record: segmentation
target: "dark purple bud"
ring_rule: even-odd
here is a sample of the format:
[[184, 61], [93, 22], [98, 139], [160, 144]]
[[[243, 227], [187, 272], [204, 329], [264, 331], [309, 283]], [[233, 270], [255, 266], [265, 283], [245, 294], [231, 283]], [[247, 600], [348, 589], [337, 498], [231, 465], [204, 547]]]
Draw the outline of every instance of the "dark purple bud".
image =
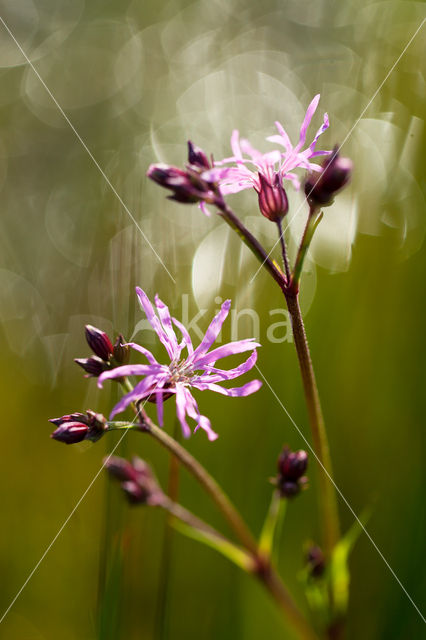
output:
[[97, 356], [92, 356], [89, 358], [78, 358], [73, 360], [86, 371], [88, 375], [87, 377], [98, 377], [102, 373], [109, 368], [108, 364], [104, 360]]
[[89, 410], [86, 414], [76, 413], [65, 415], [60, 418], [48, 420], [58, 427], [51, 435], [52, 438], [67, 444], [72, 444], [86, 440], [96, 441], [103, 435], [106, 429], [106, 420], [102, 414], [98, 414]]
[[57, 426], [61, 425], [65, 422], [82, 422], [88, 426], [89, 421], [87, 415], [79, 412], [76, 412], [71, 414], [62, 416], [63, 417], [53, 419], [49, 419], [49, 421]]
[[202, 170], [210, 169], [211, 167], [210, 163], [204, 151], [200, 148], [196, 146], [190, 141], [188, 141], [188, 163]]
[[120, 481], [122, 488], [131, 504], [145, 504], [153, 506], [161, 505], [164, 495], [156, 480], [154, 475], [149, 465], [138, 457], [133, 457], [132, 462], [113, 456], [106, 460], [104, 464], [107, 471], [115, 478]]
[[51, 435], [52, 438], [61, 442], [68, 444], [72, 444], [80, 442], [84, 440], [89, 430], [88, 425], [81, 422], [66, 421], [55, 430]]
[[278, 468], [279, 474], [287, 480], [291, 480], [295, 481], [300, 479], [306, 471], [308, 463], [308, 456], [306, 451], [301, 450], [293, 452], [287, 447], [284, 447], [278, 459]]
[[306, 556], [306, 560], [309, 570], [310, 575], [315, 578], [319, 577], [324, 574], [325, 568], [325, 560], [324, 555], [320, 547], [313, 545], [308, 549]]
[[349, 181], [353, 170], [353, 163], [349, 158], [341, 157], [338, 152], [338, 147], [336, 146], [331, 155], [326, 158], [323, 162], [319, 173], [315, 172], [310, 173], [305, 182], [305, 194], [309, 201], [319, 206], [323, 206], [332, 204], [335, 194], [341, 190]]
[[113, 355], [114, 359], [117, 363], [121, 365], [123, 364], [127, 364], [130, 358], [130, 348], [127, 344], [122, 334], [119, 334], [113, 347]]
[[299, 493], [301, 488], [298, 481], [295, 481], [280, 479], [278, 486], [281, 496], [287, 498], [291, 498], [295, 496]]
[[187, 173], [186, 171], [170, 165], [161, 163], [150, 165], [147, 172], [148, 177], [161, 186], [168, 188], [173, 189], [180, 184], [185, 184], [188, 179]]
[[277, 222], [283, 218], [288, 212], [288, 201], [285, 190], [282, 184], [282, 180], [277, 172], [274, 176], [273, 184], [261, 173], [259, 173], [260, 189], [258, 192], [258, 199], [260, 211], [265, 217], [274, 222]]
[[93, 443], [100, 439], [107, 429], [107, 423], [106, 419], [102, 414], [96, 413], [90, 410], [87, 410], [87, 414], [88, 420], [89, 430], [87, 434], [86, 439], [91, 440]]
[[200, 177], [200, 172], [190, 166], [186, 171], [175, 167], [164, 164], [157, 164], [149, 166], [147, 176], [162, 186], [172, 191], [173, 195], [169, 196], [169, 199], [186, 204], [191, 204], [212, 198], [211, 185]]
[[140, 486], [137, 482], [131, 481], [126, 481], [121, 483], [121, 487], [130, 503], [135, 505], [140, 504], [147, 504], [149, 499], [150, 495], [144, 486]]
[[86, 325], [85, 330], [86, 339], [89, 346], [95, 354], [97, 356], [106, 362], [108, 361], [113, 352], [113, 347], [111, 342], [107, 334], [99, 329], [91, 325]]

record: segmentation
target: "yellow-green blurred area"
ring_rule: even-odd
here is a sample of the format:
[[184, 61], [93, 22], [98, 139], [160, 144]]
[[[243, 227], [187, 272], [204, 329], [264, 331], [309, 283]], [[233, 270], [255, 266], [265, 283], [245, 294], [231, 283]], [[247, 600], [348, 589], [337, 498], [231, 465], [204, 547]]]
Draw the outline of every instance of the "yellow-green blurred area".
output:
[[[352, 579], [347, 638], [402, 640], [423, 638], [424, 623], [410, 600], [426, 612], [424, 462], [426, 340], [424, 206], [425, 28], [405, 48], [425, 18], [425, 3], [405, 1], [255, 0], [0, 0], [0, 26], [0, 155], [1, 223], [0, 250], [1, 455], [0, 614], [0, 638], [22, 640], [166, 639], [247, 640], [293, 638], [261, 588], [215, 552], [175, 534], [168, 570], [164, 562], [165, 518], [159, 511], [129, 507], [101, 470], [102, 460], [118, 440], [108, 436], [96, 444], [66, 446], [51, 440], [48, 418], [89, 408], [108, 413], [119, 391], [111, 385], [100, 391], [72, 361], [90, 354], [83, 335], [86, 322], [130, 338], [142, 317], [133, 290], [139, 284], [152, 298], [157, 291], [179, 319], [206, 310], [197, 324], [203, 330], [223, 299], [231, 297], [235, 311], [255, 310], [260, 320], [248, 312], [241, 315], [233, 337], [229, 318], [222, 339], [258, 336], [262, 344], [258, 364], [280, 402], [267, 386], [249, 398], [233, 399], [206, 392], [197, 395], [201, 412], [209, 416], [220, 439], [210, 444], [201, 430], [185, 444], [222, 484], [257, 534], [267, 510], [277, 457], [283, 444], [307, 448], [283, 406], [306, 438], [311, 439], [293, 343], [270, 341], [271, 325], [282, 320], [280, 291], [262, 270], [251, 255], [215, 215], [167, 201], [163, 191], [144, 177], [150, 162], [184, 163], [188, 137], [218, 159], [230, 155], [229, 139], [234, 128], [264, 152], [272, 147], [265, 140], [279, 119], [295, 144], [306, 108], [316, 93], [322, 97], [308, 136], [309, 143], [327, 111], [332, 125], [317, 145], [323, 149], [344, 142], [342, 153], [354, 159], [353, 183], [325, 213], [310, 253], [302, 286], [302, 303], [331, 444], [335, 482], [356, 513], [372, 507], [368, 531], [403, 587], [363, 533], [350, 559]], [[311, 457], [308, 490], [290, 503], [280, 545], [279, 569], [303, 609], [307, 608], [299, 579], [305, 542], [319, 540], [316, 486], [319, 467]], [[255, 191], [230, 197], [228, 202], [270, 249], [276, 241], [276, 229], [258, 213]], [[141, 434], [129, 433], [117, 450], [124, 455], [137, 453], [152, 463], [163, 485], [167, 486], [169, 456]], [[180, 502], [226, 532], [217, 510], [186, 472], [181, 473]], [[292, 258], [307, 213], [301, 196], [291, 189], [288, 238]], [[163, 359], [162, 348], [147, 331], [135, 335]], [[344, 531], [355, 521], [344, 502], [339, 501]], [[173, 403], [166, 403], [166, 429], [174, 431]], [[17, 42], [36, 68], [37, 74], [25, 60]], [[285, 338], [285, 326], [273, 334]]]

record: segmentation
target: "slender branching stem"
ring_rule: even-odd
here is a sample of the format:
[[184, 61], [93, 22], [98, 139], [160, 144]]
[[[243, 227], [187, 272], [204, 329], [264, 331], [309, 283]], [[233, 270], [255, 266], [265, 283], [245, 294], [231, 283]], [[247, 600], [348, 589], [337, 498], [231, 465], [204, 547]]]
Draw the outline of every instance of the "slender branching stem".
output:
[[275, 280], [283, 291], [287, 282], [284, 274], [276, 262], [271, 259], [266, 251], [256, 238], [251, 233], [228, 206], [225, 202], [222, 197], [218, 197], [215, 203], [220, 212], [219, 215], [226, 221], [228, 225], [236, 231], [243, 241], [259, 260], [263, 266]]
[[163, 430], [153, 423], [145, 414], [144, 419], [145, 426], [144, 429], [147, 433], [175, 455], [180, 461], [194, 476], [212, 498], [231, 527], [241, 544], [253, 554], [257, 554], [257, 544], [246, 524], [236, 508], [222, 489], [199, 461], [195, 458], [183, 447]]
[[318, 213], [317, 207], [311, 204], [308, 217], [299, 247], [295, 262], [293, 273], [291, 277], [289, 288], [291, 291], [297, 293], [299, 289], [300, 280], [306, 255], [308, 249], [314, 233], [318, 225], [322, 218], [322, 212]]
[[[268, 254], [256, 238], [247, 230], [243, 224], [222, 198], [218, 197], [215, 203], [224, 219], [239, 235], [260, 261], [262, 265], [276, 281], [284, 295], [291, 319], [294, 338], [302, 379], [305, 398], [307, 406], [315, 453], [323, 469], [319, 476], [318, 492], [320, 500], [324, 550], [328, 558], [339, 538], [340, 532], [336, 494], [334, 484], [329, 480], [332, 476], [332, 468], [328, 442], [315, 375], [298, 298], [299, 282], [305, 256], [314, 232], [320, 221], [322, 215], [314, 205], [310, 205], [308, 218], [296, 259], [293, 275], [289, 278], [278, 267], [276, 263], [269, 258]], [[284, 267], [287, 275], [286, 261], [288, 263], [286, 250], [283, 254]], [[281, 248], [286, 245], [280, 228]]]
[[[201, 485], [212, 498], [231, 527], [242, 546], [248, 552], [253, 561], [247, 568], [263, 585], [277, 603], [286, 621], [290, 622], [301, 640], [319, 640], [317, 636], [287, 590], [269, 559], [265, 559], [260, 552], [257, 543], [244, 520], [223, 490], [203, 466], [183, 447], [163, 430], [153, 423], [144, 410], [143, 406], [132, 403], [132, 406], [140, 423], [138, 426], [141, 431], [150, 435], [169, 451], [191, 472]], [[190, 526], [195, 526], [200, 532], [204, 526], [204, 533], [213, 537], [220, 536], [222, 540], [227, 540], [212, 528], [198, 520], [191, 522], [192, 514], [166, 497], [168, 511], [185, 522], [185, 516], [190, 515], [190, 519], [186, 521]], [[128, 391], [132, 389], [131, 381], [126, 377], [122, 382], [122, 386]]]
[[286, 276], [287, 286], [288, 286], [291, 280], [291, 273], [287, 253], [285, 241], [283, 232], [282, 223], [282, 219], [278, 219], [277, 224], [279, 235], [282, 256], [284, 268]]
[[288, 292], [285, 297], [292, 324], [293, 335], [299, 363], [312, 434], [314, 451], [322, 468], [319, 474], [318, 490], [322, 516], [323, 540], [325, 554], [329, 557], [339, 538], [339, 524], [336, 491], [332, 481], [332, 467], [328, 442], [315, 375], [297, 293]]

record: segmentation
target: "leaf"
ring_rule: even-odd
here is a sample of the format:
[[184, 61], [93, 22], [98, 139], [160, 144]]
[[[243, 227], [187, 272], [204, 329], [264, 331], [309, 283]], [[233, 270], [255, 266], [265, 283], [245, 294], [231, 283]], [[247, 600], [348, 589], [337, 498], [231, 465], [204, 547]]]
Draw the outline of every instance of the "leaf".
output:
[[359, 536], [371, 514], [370, 509], [366, 509], [361, 515], [359, 519], [355, 520], [351, 527], [334, 548], [330, 564], [330, 578], [333, 597], [333, 608], [335, 616], [341, 616], [346, 613], [349, 597], [350, 575], [348, 564], [349, 556]]

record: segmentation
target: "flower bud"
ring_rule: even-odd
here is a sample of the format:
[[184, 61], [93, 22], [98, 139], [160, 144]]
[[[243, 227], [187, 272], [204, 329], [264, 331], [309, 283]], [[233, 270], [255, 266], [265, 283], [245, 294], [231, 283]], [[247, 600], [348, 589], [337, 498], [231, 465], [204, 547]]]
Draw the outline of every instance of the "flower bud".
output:
[[278, 469], [280, 474], [289, 480], [297, 480], [301, 478], [306, 471], [308, 462], [308, 456], [306, 452], [302, 450], [292, 452], [288, 447], [284, 447], [278, 459]]
[[113, 347], [111, 342], [107, 334], [99, 329], [91, 325], [86, 325], [85, 330], [86, 339], [89, 346], [95, 354], [97, 356], [106, 362], [108, 361], [113, 352]]
[[51, 438], [57, 440], [66, 444], [74, 444], [83, 441], [86, 437], [89, 430], [89, 427], [85, 424], [81, 422], [69, 421], [61, 425], [51, 434]]
[[308, 462], [308, 456], [306, 452], [302, 450], [293, 452], [285, 445], [278, 459], [278, 475], [276, 483], [280, 492], [282, 497], [291, 498], [298, 494], [303, 487], [307, 484], [307, 478], [303, 475], [306, 471]]
[[325, 568], [325, 560], [324, 555], [320, 547], [315, 545], [311, 545], [308, 550], [306, 554], [306, 561], [308, 566], [309, 572], [312, 577], [317, 578], [324, 574]]
[[109, 368], [108, 364], [104, 360], [97, 356], [92, 356], [89, 358], [77, 358], [73, 360], [86, 371], [88, 375], [85, 377], [98, 377], [102, 373]]
[[211, 167], [210, 163], [204, 151], [200, 148], [196, 146], [190, 141], [188, 141], [188, 163], [202, 170], [210, 169]]
[[164, 495], [156, 480], [154, 475], [148, 464], [138, 457], [134, 457], [131, 462], [115, 456], [111, 456], [105, 461], [104, 465], [107, 471], [115, 478], [120, 481], [123, 490], [127, 498], [131, 504], [146, 504], [152, 506], [160, 506], [163, 500]]
[[212, 198], [211, 185], [200, 177], [200, 172], [195, 164], [194, 168], [190, 167], [186, 170], [164, 164], [153, 164], [148, 168], [147, 176], [161, 186], [172, 191], [173, 195], [169, 196], [168, 199], [187, 204], [192, 204]]
[[126, 342], [122, 334], [119, 334], [113, 347], [113, 355], [114, 359], [117, 363], [121, 365], [123, 364], [127, 364], [130, 358], [130, 347], [124, 342]]
[[336, 146], [331, 155], [326, 158], [323, 162], [319, 173], [313, 173], [309, 174], [305, 182], [305, 194], [309, 201], [319, 206], [323, 206], [332, 204], [335, 194], [338, 192], [349, 182], [353, 167], [353, 163], [349, 158], [341, 157], [338, 152], [338, 147]]
[[90, 410], [85, 413], [75, 413], [63, 416], [59, 418], [48, 420], [58, 427], [50, 436], [54, 439], [69, 444], [74, 444], [86, 440], [96, 441], [103, 435], [106, 429], [106, 420], [102, 414], [98, 414]]
[[265, 217], [274, 222], [277, 222], [283, 218], [288, 212], [288, 199], [284, 188], [282, 184], [282, 180], [279, 174], [275, 173], [272, 186], [268, 179], [263, 174], [259, 172], [260, 190], [258, 190], [258, 200], [260, 211]]

